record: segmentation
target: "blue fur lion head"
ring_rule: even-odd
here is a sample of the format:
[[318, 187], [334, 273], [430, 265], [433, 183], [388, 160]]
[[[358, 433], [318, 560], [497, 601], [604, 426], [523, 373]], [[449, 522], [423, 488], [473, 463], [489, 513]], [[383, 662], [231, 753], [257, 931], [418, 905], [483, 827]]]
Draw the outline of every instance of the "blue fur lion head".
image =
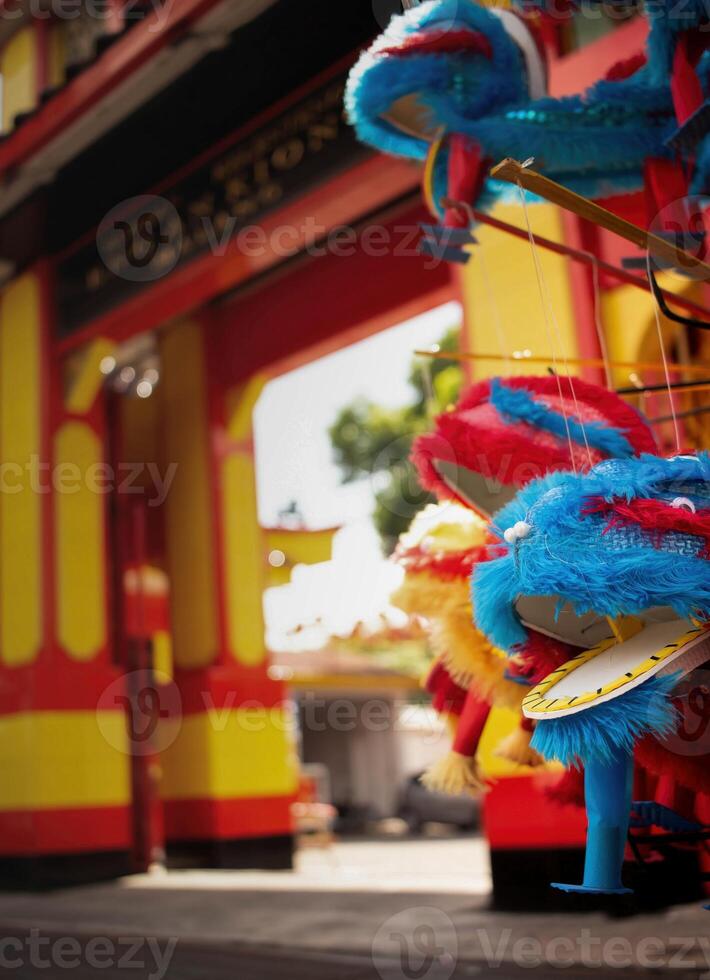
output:
[[[661, 38], [650, 47], [648, 63], [614, 80], [600, 80], [585, 92], [560, 98], [546, 96], [544, 59], [536, 42], [534, 21], [507, 10], [481, 7], [473, 0], [432, 0], [393, 18], [386, 30], [360, 58], [350, 74], [345, 100], [347, 112], [361, 140], [386, 153], [423, 161], [434, 145], [431, 172], [432, 208], [446, 195], [450, 135], [460, 135], [479, 148], [483, 166], [510, 156], [522, 160], [532, 156], [547, 175], [585, 196], [598, 197], [640, 189], [644, 162], [650, 157], [669, 157], [665, 141], [676, 128], [668, 71], [657, 66], [665, 57]], [[507, 186], [488, 179], [482, 183], [476, 204], [485, 208], [508, 191]], [[699, 68], [703, 83], [707, 87], [707, 55]]]
[[639, 614], [657, 607], [670, 607], [682, 618], [708, 619], [710, 610], [710, 455], [702, 453], [668, 459], [647, 455], [634, 459], [604, 461], [582, 476], [563, 472], [533, 482], [494, 518], [497, 532], [507, 537], [508, 549], [506, 555], [476, 568], [473, 589], [477, 625], [497, 645], [512, 652], [524, 646], [530, 635], [520, 613], [525, 599], [554, 598], [558, 616], [564, 605], [573, 617], [605, 618]]
[[[411, 9], [393, 18], [388, 27], [371, 48], [363, 54], [350, 74], [345, 101], [347, 111], [360, 139], [386, 152], [416, 159], [425, 158], [429, 143], [423, 136], [394, 125], [389, 116], [400, 100], [414, 98], [432, 133], [441, 128], [449, 132], [465, 132], [472, 121], [513, 106], [524, 104], [528, 97], [527, 81], [519, 49], [511, 39], [495, 14], [469, 0], [438, 0]], [[440, 38], [439, 50], [428, 48], [427, 43]], [[450, 38], [451, 50], [446, 50]], [[482, 53], [485, 46], [490, 54]]]

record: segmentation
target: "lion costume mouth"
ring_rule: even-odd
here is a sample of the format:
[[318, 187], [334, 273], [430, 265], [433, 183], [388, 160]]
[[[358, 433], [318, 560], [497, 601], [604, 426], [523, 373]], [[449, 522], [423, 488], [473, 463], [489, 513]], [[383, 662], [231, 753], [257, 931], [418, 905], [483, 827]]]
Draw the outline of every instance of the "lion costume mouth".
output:
[[529, 487], [499, 518], [509, 550], [505, 557], [480, 570], [482, 593], [478, 606], [495, 626], [504, 620], [509, 650], [524, 649], [532, 634], [543, 634], [553, 647], [565, 645], [578, 651], [551, 672], [525, 700], [526, 714], [533, 719], [560, 717], [618, 697], [657, 675], [685, 675], [710, 659], [710, 521], [708, 467], [710, 459], [705, 455], [667, 460], [657, 457], [602, 463], [584, 477], [565, 476]]
[[523, 701], [523, 711], [526, 717], [537, 720], [550, 720], [571, 715], [618, 698], [656, 676], [680, 678], [704, 664], [710, 657], [710, 630], [674, 616], [670, 619], [648, 623], [620, 643], [612, 636], [595, 647], [579, 654], [548, 675]]

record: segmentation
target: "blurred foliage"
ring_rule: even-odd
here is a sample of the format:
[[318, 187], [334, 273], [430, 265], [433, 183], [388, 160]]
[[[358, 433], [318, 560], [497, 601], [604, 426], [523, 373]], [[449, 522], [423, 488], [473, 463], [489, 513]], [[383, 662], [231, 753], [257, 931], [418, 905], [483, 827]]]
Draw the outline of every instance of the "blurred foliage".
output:
[[[329, 430], [334, 456], [344, 483], [367, 478], [372, 479], [376, 501], [373, 519], [381, 539], [385, 554], [391, 554], [400, 534], [406, 530], [413, 518], [433, 497], [419, 486], [416, 472], [409, 459], [412, 442], [415, 436], [431, 429], [434, 416], [456, 401], [463, 382], [463, 372], [459, 361], [413, 357], [408, 377], [413, 393], [412, 403], [403, 407], [392, 409], [364, 400], [358, 400], [342, 408]], [[454, 352], [459, 350], [459, 328], [453, 328], [442, 337], [438, 346], [442, 352]]]
[[348, 636], [332, 636], [327, 644], [331, 651], [353, 653], [367, 657], [379, 669], [406, 675], [418, 679], [428, 670], [433, 659], [433, 653], [430, 647], [429, 631], [418, 617], [413, 617], [403, 628], [390, 625], [385, 617], [381, 615], [379, 626], [374, 629], [359, 621]]

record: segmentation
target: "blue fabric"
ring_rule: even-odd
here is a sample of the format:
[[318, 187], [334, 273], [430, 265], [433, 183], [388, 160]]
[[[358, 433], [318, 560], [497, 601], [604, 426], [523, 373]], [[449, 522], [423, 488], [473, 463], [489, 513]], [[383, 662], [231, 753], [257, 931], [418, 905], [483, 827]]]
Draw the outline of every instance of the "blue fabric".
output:
[[[346, 93], [346, 109], [360, 139], [385, 152], [421, 160], [429, 150], [426, 140], [400, 131], [384, 118], [397, 99], [412, 95], [429, 118], [431, 132], [465, 134], [480, 144], [486, 157], [493, 159], [535, 157], [547, 175], [583, 195], [595, 197], [632, 191], [642, 187], [642, 166], [649, 157], [671, 157], [665, 142], [676, 127], [669, 82], [675, 25], [666, 14], [651, 17], [652, 29], [648, 44], [649, 63], [625, 80], [599, 82], [580, 95], [531, 101], [528, 95], [526, 74], [519, 50], [494, 14], [472, 2], [434, 0], [394, 17], [378, 42], [362, 56], [351, 72]], [[378, 50], [402, 44], [408, 36], [422, 32], [465, 29], [481, 32], [491, 43], [492, 59], [480, 54], [446, 53], [378, 55]], [[436, 201], [446, 186], [446, 153], [440, 153], [435, 164]], [[486, 207], [501, 194], [501, 185], [486, 181], [483, 201], [474, 202]], [[698, 72], [707, 93], [710, 53], [702, 57]], [[697, 0], [689, 0], [692, 19], [701, 16], [704, 4]]]
[[679, 679], [675, 674], [662, 677], [654, 677], [625, 694], [604, 703], [568, 716], [537, 722], [531, 744], [545, 759], [559, 761], [566, 765], [612, 765], [619, 755], [632, 752], [637, 740], [650, 732], [661, 737], [670, 734], [675, 729], [678, 719], [676, 709], [668, 696]]
[[562, 414], [551, 409], [522, 388], [511, 388], [497, 378], [491, 381], [491, 402], [500, 414], [514, 420], [523, 421], [566, 440], [568, 431], [573, 441], [584, 447], [586, 441], [590, 447], [598, 450], [609, 456], [622, 458], [635, 455], [633, 447], [621, 431], [600, 422], [587, 422], [583, 424], [573, 415], [568, 415], [566, 420]]
[[609, 616], [637, 614], [655, 605], [671, 605], [681, 617], [710, 616], [710, 562], [702, 556], [706, 542], [700, 537], [676, 532], [658, 537], [634, 527], [607, 530], [608, 519], [602, 515], [582, 513], [590, 497], [633, 499], [638, 496], [670, 500], [681, 492], [707, 508], [710, 485], [710, 455], [704, 452], [690, 458], [680, 457], [670, 460], [646, 454], [637, 459], [604, 461], [584, 475], [556, 474], [530, 483], [493, 521], [499, 533], [522, 519], [532, 526], [529, 535], [508, 548], [505, 556], [477, 566], [473, 578], [473, 601], [478, 627], [498, 646], [511, 652], [527, 638], [513, 605], [520, 595], [560, 595], [581, 615], [590, 611]]

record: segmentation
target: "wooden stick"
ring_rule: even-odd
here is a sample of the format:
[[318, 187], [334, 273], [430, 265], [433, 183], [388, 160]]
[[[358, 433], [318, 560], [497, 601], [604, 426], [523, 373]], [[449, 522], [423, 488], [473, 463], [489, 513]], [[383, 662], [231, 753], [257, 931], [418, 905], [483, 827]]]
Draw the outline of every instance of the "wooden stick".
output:
[[642, 249], [703, 280], [710, 280], [710, 266], [686, 251], [622, 218], [529, 168], [510, 158], [506, 158], [491, 170], [490, 177], [519, 185], [552, 203], [556, 204], [601, 227], [618, 235]]
[[[534, 356], [527, 356], [521, 352], [515, 351], [508, 355], [468, 352], [455, 352], [436, 351], [419, 349], [414, 351], [415, 355], [429, 358], [455, 361], [459, 360], [486, 361], [502, 362], [511, 360], [517, 365], [533, 364], [550, 366], [552, 362], [552, 357]], [[629, 362], [612, 360], [608, 363], [608, 367], [636, 372], [640, 370], [657, 371], [664, 371], [664, 366], [662, 362]], [[708, 365], [701, 365], [669, 363], [668, 367], [672, 371], [681, 371], [693, 374], [707, 375]], [[571, 366], [590, 367], [604, 367], [606, 362], [599, 358], [582, 359], [578, 358], [567, 358], [566, 362]]]
[[617, 393], [621, 394], [625, 397], [630, 397], [634, 395], [640, 396], [647, 393], [658, 394], [689, 393], [710, 391], [710, 383], [696, 382], [689, 382], [686, 384], [680, 384], [672, 385], [670, 391], [666, 385], [659, 387], [656, 391], [643, 388], [635, 390], [627, 389], [617, 390]]
[[[648, 280], [595, 257], [589, 253], [535, 234], [535, 242], [539, 247], [589, 266], [596, 266], [599, 271], [622, 282], [643, 290], [648, 293], [651, 288]], [[479, 210], [470, 208], [470, 215], [473, 222], [478, 222], [519, 238], [528, 241], [528, 231]], [[667, 301], [698, 316], [704, 316], [710, 319], [710, 310], [693, 300], [661, 287], [661, 292]], [[458, 202], [450, 202], [453, 206]]]

